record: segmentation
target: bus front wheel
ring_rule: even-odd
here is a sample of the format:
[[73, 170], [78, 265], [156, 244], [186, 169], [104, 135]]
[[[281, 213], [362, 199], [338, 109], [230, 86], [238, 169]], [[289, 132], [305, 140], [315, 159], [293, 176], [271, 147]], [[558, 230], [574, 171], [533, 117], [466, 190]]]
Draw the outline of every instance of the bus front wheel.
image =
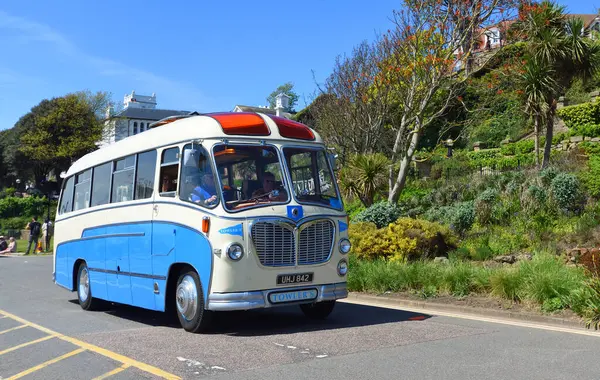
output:
[[207, 331], [211, 322], [210, 320], [212, 316], [210, 311], [204, 309], [204, 302], [202, 288], [198, 274], [192, 269], [185, 269], [179, 275], [175, 295], [175, 302], [177, 315], [181, 325], [186, 331], [194, 333], [203, 332]]
[[99, 300], [93, 298], [90, 283], [90, 276], [88, 268], [85, 262], [82, 262], [79, 267], [78, 271], [77, 282], [77, 288], [78, 300], [81, 307], [85, 310], [95, 310], [98, 306]]
[[334, 309], [336, 302], [335, 300], [331, 301], [327, 301], [319, 302], [311, 304], [301, 304], [300, 307], [302, 311], [308, 318], [313, 319], [324, 319], [328, 317]]

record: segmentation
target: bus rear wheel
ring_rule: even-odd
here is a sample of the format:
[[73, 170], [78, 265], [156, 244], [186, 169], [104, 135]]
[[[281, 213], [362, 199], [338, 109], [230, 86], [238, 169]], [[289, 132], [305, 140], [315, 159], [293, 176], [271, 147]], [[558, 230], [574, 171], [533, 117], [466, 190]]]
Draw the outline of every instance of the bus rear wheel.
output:
[[179, 275], [175, 292], [175, 307], [178, 318], [181, 325], [186, 331], [194, 333], [204, 332], [208, 331], [211, 323], [212, 313], [204, 308], [204, 302], [202, 288], [199, 277], [195, 270], [191, 269], [185, 269]]
[[79, 267], [78, 271], [77, 282], [77, 288], [78, 300], [80, 305], [82, 309], [87, 310], [94, 310], [98, 308], [99, 304], [99, 300], [92, 297], [92, 295], [89, 270], [86, 263], [82, 262]]
[[335, 300], [331, 301], [327, 301], [319, 302], [311, 304], [301, 304], [300, 308], [305, 315], [306, 316], [311, 319], [326, 319], [330, 315], [333, 310], [335, 306], [336, 302]]

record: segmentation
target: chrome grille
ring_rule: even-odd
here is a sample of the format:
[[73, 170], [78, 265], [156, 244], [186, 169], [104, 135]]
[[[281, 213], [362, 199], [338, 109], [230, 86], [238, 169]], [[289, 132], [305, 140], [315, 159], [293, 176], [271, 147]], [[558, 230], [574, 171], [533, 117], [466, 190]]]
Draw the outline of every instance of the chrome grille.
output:
[[256, 251], [262, 265], [267, 266], [290, 266], [295, 265], [295, 240], [293, 228], [281, 224], [266, 222], [258, 222], [252, 226], [251, 234]]
[[327, 261], [331, 250], [334, 238], [334, 226], [332, 222], [328, 220], [319, 220], [302, 229], [300, 232], [298, 247], [298, 264], [301, 265], [315, 264]]

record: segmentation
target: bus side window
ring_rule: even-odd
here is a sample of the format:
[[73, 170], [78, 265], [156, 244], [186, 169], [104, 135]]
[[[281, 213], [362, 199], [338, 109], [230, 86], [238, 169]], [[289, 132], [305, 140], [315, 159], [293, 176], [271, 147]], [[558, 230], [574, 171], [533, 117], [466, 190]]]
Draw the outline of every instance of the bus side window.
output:
[[74, 184], [74, 176], [72, 176], [66, 180], [62, 193], [60, 203], [59, 214], [67, 213], [72, 211], [72, 207]]
[[156, 150], [150, 151], [138, 154], [136, 176], [135, 199], [144, 199], [152, 197], [155, 176], [156, 160], [157, 155]]
[[179, 166], [179, 147], [165, 149], [162, 153], [161, 160], [160, 183], [160, 196], [167, 197], [175, 197], [177, 189]]

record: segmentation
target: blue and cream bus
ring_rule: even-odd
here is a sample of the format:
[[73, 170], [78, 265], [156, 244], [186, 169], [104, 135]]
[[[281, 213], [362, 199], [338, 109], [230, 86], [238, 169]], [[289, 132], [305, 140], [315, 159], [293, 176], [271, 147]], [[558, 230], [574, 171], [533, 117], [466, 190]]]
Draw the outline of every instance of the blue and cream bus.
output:
[[333, 172], [333, 161], [318, 133], [304, 125], [285, 118], [256, 113], [215, 113], [169, 118], [156, 123], [151, 129], [88, 154], [74, 163], [64, 177], [56, 220], [53, 278], [56, 284], [77, 293], [81, 308], [91, 310], [104, 300], [152, 310], [176, 312], [183, 329], [192, 332], [207, 330], [214, 312], [265, 308], [296, 303], [309, 318], [325, 318], [331, 313], [337, 299], [347, 297], [346, 279], [350, 246], [347, 236], [348, 222]]

